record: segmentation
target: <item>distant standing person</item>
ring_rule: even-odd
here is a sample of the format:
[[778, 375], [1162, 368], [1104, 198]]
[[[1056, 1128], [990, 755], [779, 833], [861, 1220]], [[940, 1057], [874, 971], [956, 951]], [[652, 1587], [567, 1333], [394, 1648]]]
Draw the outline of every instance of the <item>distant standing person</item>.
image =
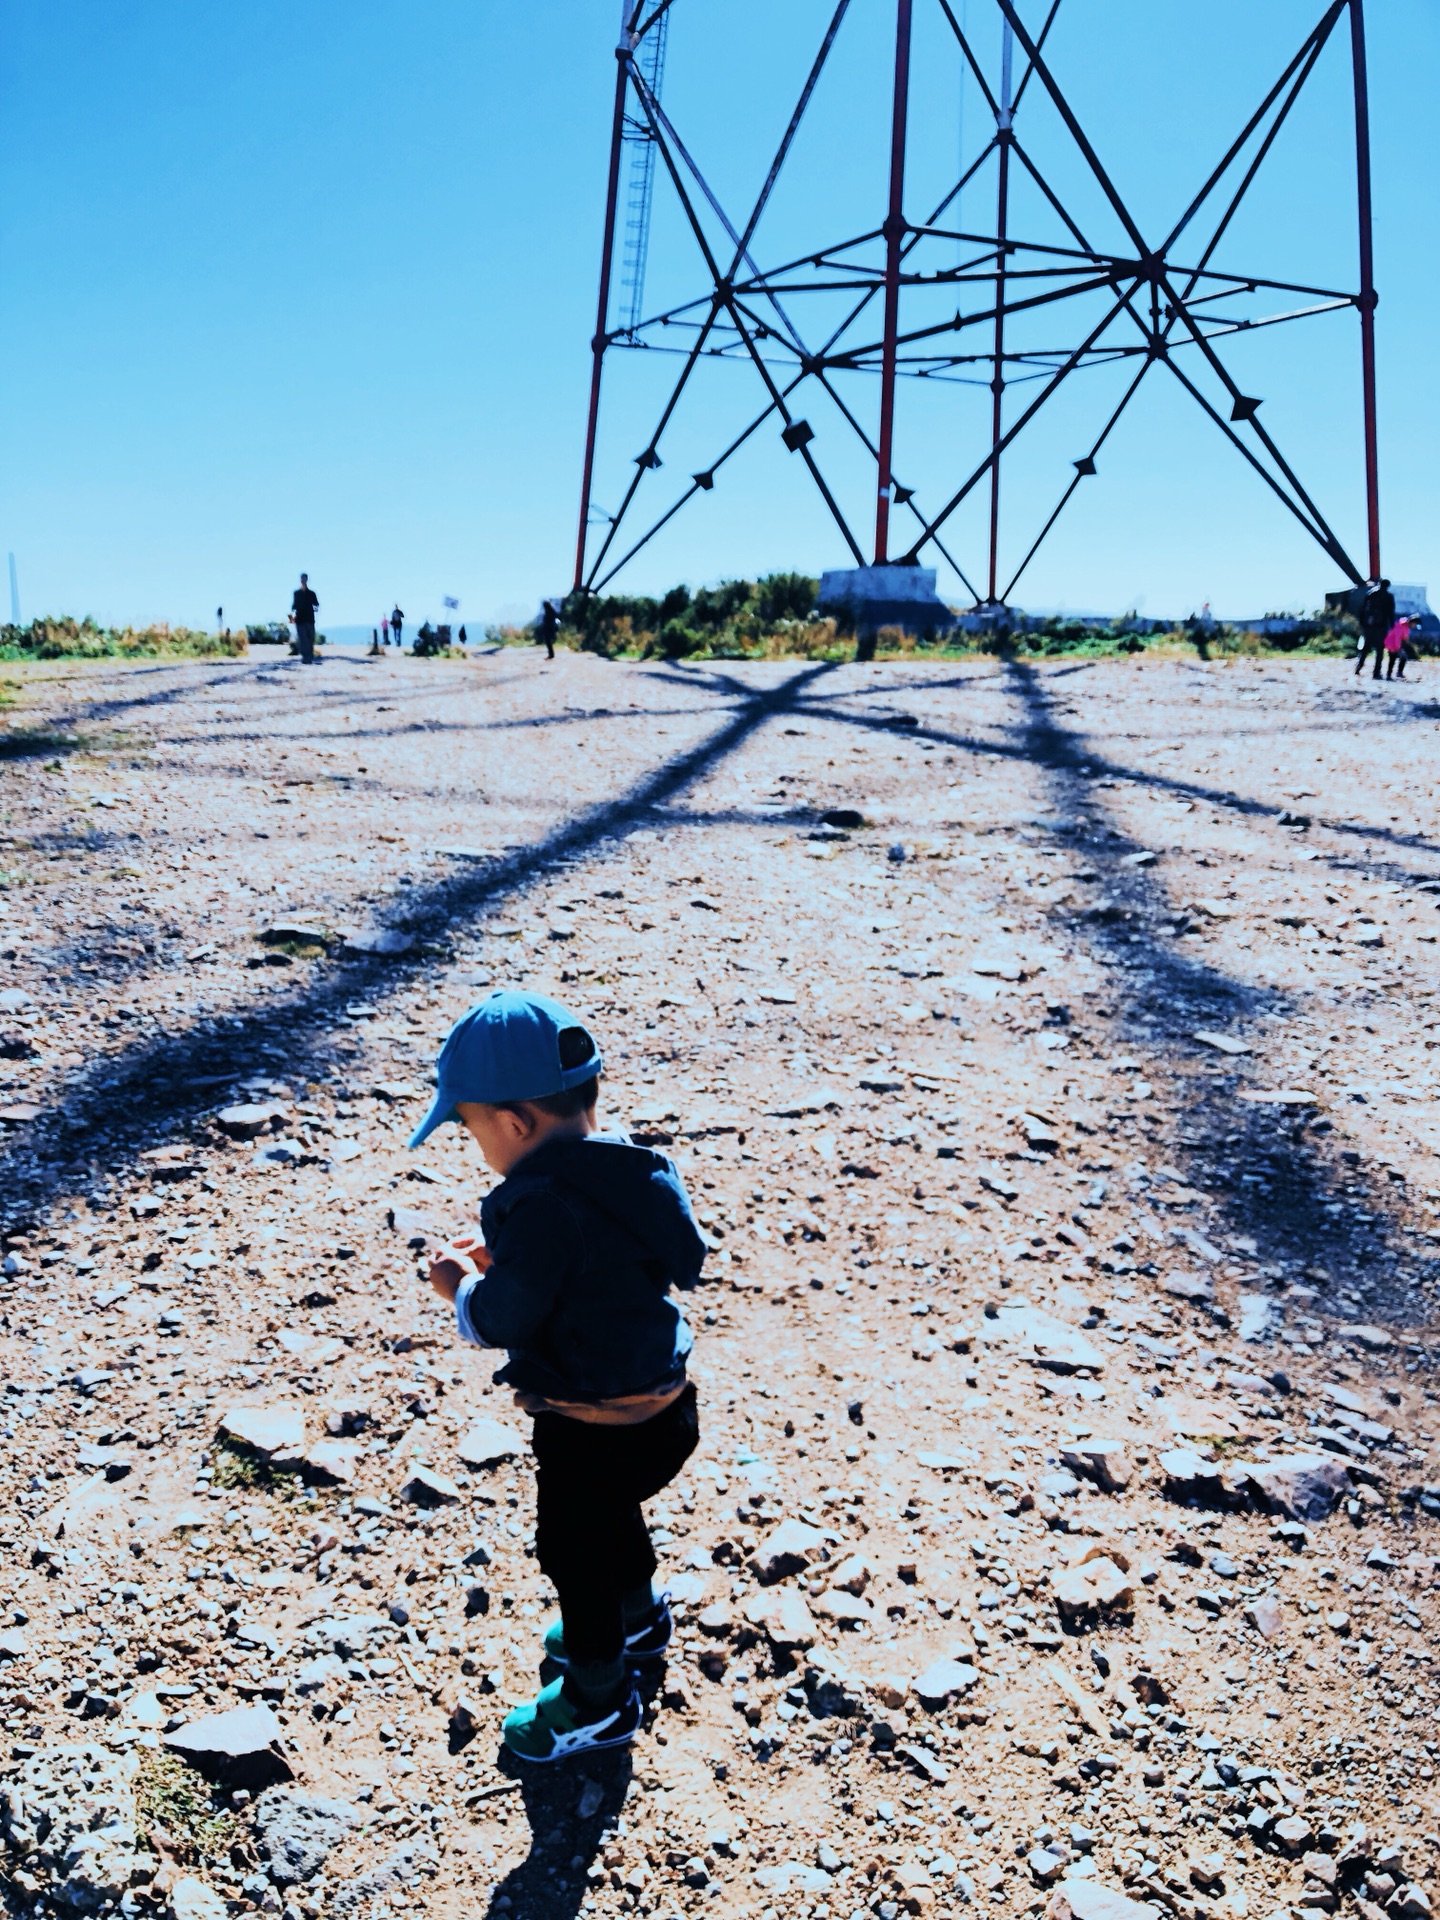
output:
[[388, 617], [382, 617], [381, 626], [382, 645], [388, 648], [390, 637], [390, 623]]
[[1379, 578], [1367, 587], [1359, 612], [1360, 637], [1355, 672], [1358, 677], [1362, 673], [1367, 655], [1373, 652], [1375, 658], [1372, 678], [1380, 680], [1386, 637], [1396, 622], [1395, 602], [1388, 578]]
[[292, 597], [291, 617], [295, 625], [301, 661], [307, 665], [315, 662], [315, 620], [319, 605], [318, 597], [308, 584], [308, 575], [302, 572], [299, 585]]
[[397, 605], [392, 611], [390, 618], [390, 626], [393, 637], [393, 643], [397, 648], [402, 646], [404, 615]]
[[468, 639], [466, 627], [463, 623], [459, 628], [457, 637], [460, 645], [464, 646], [468, 645]]
[[559, 627], [558, 613], [554, 602], [547, 599], [542, 604], [542, 609], [537, 628], [537, 641], [546, 647], [548, 660], [554, 661], [555, 653], [555, 642]]

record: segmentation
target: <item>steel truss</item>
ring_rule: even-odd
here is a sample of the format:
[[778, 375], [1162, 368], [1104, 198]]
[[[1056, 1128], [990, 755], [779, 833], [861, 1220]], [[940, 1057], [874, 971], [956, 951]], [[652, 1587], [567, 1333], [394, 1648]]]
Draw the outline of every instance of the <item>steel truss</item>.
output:
[[[913, 0], [897, 0], [887, 210], [882, 225], [770, 267], [756, 263], [755, 237], [852, 1], [839, 0], [754, 205], [738, 220], [720, 202], [646, 78], [645, 39], [665, 25], [673, 0], [626, 0], [617, 60], [611, 152], [574, 582], [576, 592], [599, 592], [697, 495], [714, 489], [720, 469], [769, 422], [800, 457], [858, 566], [868, 557], [817, 459], [814, 430], [799, 409], [802, 390], [823, 395], [876, 468], [873, 564], [920, 562], [933, 548], [981, 603], [1006, 603], [1152, 371], [1176, 381], [1330, 559], [1357, 585], [1365, 578], [1259, 415], [1260, 400], [1242, 391], [1218, 351], [1227, 336], [1354, 307], [1360, 326], [1369, 578], [1380, 574], [1369, 140], [1363, 0], [1331, 0], [1167, 235], [1147, 240], [1076, 116], [1044, 52], [1062, 0], [1045, 0], [1045, 17], [1033, 35], [1012, 0], [998, 0], [1003, 51], [999, 88], [993, 87], [949, 0], [934, 0], [994, 121], [994, 135], [926, 219], [915, 221], [904, 210]], [[1345, 20], [1353, 78], [1360, 286], [1353, 292], [1219, 270], [1213, 258], [1327, 45]], [[646, 127], [704, 266], [705, 290], [691, 300], [610, 331], [611, 279], [626, 115]], [[1065, 383], [1083, 369], [1118, 362], [1135, 372], [1008, 579], [998, 568], [1003, 456]], [[993, 392], [988, 445], [944, 502], [926, 507], [894, 475], [895, 393], [899, 379], [986, 382]], [[764, 404], [642, 531], [630, 526], [647, 479], [660, 468], [660, 443], [701, 360], [741, 360], [754, 371]], [[592, 493], [604, 359], [617, 346], [679, 354], [682, 364], [615, 514], [593, 518]], [[1094, 244], [1018, 136], [1015, 114], [1032, 84], [1047, 95], [1126, 239], [1118, 252]], [[942, 538], [951, 516], [979, 488], [989, 489], [989, 534], [982, 593]], [[1014, 347], [1013, 323], [1021, 316], [1064, 309], [1086, 296], [1101, 309], [1053, 347]], [[1010, 226], [1015, 176], [1024, 175], [1057, 217], [1066, 243], [1032, 241]], [[947, 213], [993, 157], [997, 179], [995, 231], [945, 224]], [[851, 297], [845, 318], [816, 344], [794, 317], [815, 293]], [[879, 377], [878, 429], [873, 437], [836, 382], [857, 372]], [[954, 291], [955, 314], [926, 324], [902, 324], [902, 310]], [[926, 265], [934, 241], [964, 256], [945, 266]], [[1279, 307], [1259, 314], [1234, 311], [1258, 295]], [[891, 508], [907, 512], [911, 530], [895, 539]], [[1007, 421], [1006, 395], [1035, 387]]]

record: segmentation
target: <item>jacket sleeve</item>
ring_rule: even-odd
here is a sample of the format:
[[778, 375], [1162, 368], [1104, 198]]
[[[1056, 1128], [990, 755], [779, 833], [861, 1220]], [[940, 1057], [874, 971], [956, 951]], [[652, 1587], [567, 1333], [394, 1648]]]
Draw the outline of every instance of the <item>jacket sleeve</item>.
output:
[[469, 1344], [515, 1350], [533, 1345], [537, 1334], [554, 1307], [563, 1284], [581, 1254], [579, 1236], [568, 1208], [552, 1194], [536, 1194], [520, 1201], [506, 1217], [498, 1233], [490, 1268], [462, 1284], [455, 1301], [458, 1332]]

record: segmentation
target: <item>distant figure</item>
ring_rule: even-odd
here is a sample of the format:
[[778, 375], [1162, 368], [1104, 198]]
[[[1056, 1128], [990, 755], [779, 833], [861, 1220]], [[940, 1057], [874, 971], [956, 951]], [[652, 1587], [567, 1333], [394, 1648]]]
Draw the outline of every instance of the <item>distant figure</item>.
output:
[[217, 633], [224, 634], [223, 606], [217, 608], [216, 613]]
[[292, 597], [291, 617], [295, 625], [301, 661], [305, 664], [315, 664], [315, 617], [320, 603], [317, 596], [308, 584], [308, 575], [302, 572], [299, 585]]
[[390, 629], [390, 624], [388, 616], [382, 617], [381, 626], [382, 645], [388, 647], [389, 643]]
[[545, 646], [547, 651], [547, 659], [553, 661], [555, 654], [555, 642], [559, 624], [558, 613], [555, 603], [547, 599], [542, 602], [542, 610], [537, 626], [537, 641]]
[[1359, 613], [1360, 639], [1357, 651], [1356, 676], [1362, 673], [1367, 655], [1373, 652], [1375, 657], [1372, 679], [1380, 679], [1385, 647], [1385, 638], [1396, 622], [1396, 606], [1388, 578], [1380, 578], [1367, 586]]
[[398, 649], [402, 644], [404, 614], [396, 605], [390, 616], [390, 626], [394, 644]]
[[1386, 633], [1383, 644], [1385, 654], [1386, 680], [1393, 678], [1404, 679], [1404, 669], [1409, 652], [1409, 640], [1411, 621], [1406, 616], [1400, 616]]
[[459, 627], [458, 634], [458, 643], [462, 646], [468, 645], [468, 638], [466, 628], [464, 624]]
[[372, 645], [370, 651], [371, 656], [378, 656], [381, 650], [379, 633], [377, 629], [372, 629]]

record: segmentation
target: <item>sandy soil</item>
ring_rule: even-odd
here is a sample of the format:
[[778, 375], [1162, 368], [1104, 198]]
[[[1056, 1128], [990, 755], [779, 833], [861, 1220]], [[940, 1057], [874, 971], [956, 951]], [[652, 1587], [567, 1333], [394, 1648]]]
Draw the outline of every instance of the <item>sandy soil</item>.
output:
[[[0, 1065], [5, 1617], [0, 1638], [13, 1911], [73, 1903], [76, 1870], [22, 1841], [24, 1780], [79, 1742], [151, 1839], [93, 1898], [200, 1919], [194, 1875], [240, 1911], [545, 1915], [622, 1912], [837, 1916], [979, 1905], [1100, 1917], [1101, 1887], [1189, 1920], [1299, 1909], [1423, 1920], [1440, 1815], [1435, 1784], [1435, 1437], [1437, 829], [1429, 684], [1376, 687], [1337, 662], [642, 667], [510, 651], [473, 664], [354, 659], [32, 672], [0, 738]], [[404, 1146], [448, 1023], [492, 981], [560, 993], [606, 1042], [605, 1113], [676, 1156], [715, 1244], [692, 1314], [702, 1451], [654, 1513], [682, 1625], [634, 1753], [517, 1777], [496, 1748], [504, 1709], [533, 1691], [548, 1595], [531, 1558], [528, 1462], [456, 1447], [479, 1418], [525, 1426], [421, 1283], [419, 1235], [472, 1218], [486, 1174], [450, 1129], [415, 1156]], [[344, 1803], [318, 1874], [274, 1887], [249, 1787], [185, 1801], [165, 1741], [202, 1715], [268, 1705], [291, 1789]], [[274, 1459], [220, 1438], [247, 1408], [292, 1416]]]

